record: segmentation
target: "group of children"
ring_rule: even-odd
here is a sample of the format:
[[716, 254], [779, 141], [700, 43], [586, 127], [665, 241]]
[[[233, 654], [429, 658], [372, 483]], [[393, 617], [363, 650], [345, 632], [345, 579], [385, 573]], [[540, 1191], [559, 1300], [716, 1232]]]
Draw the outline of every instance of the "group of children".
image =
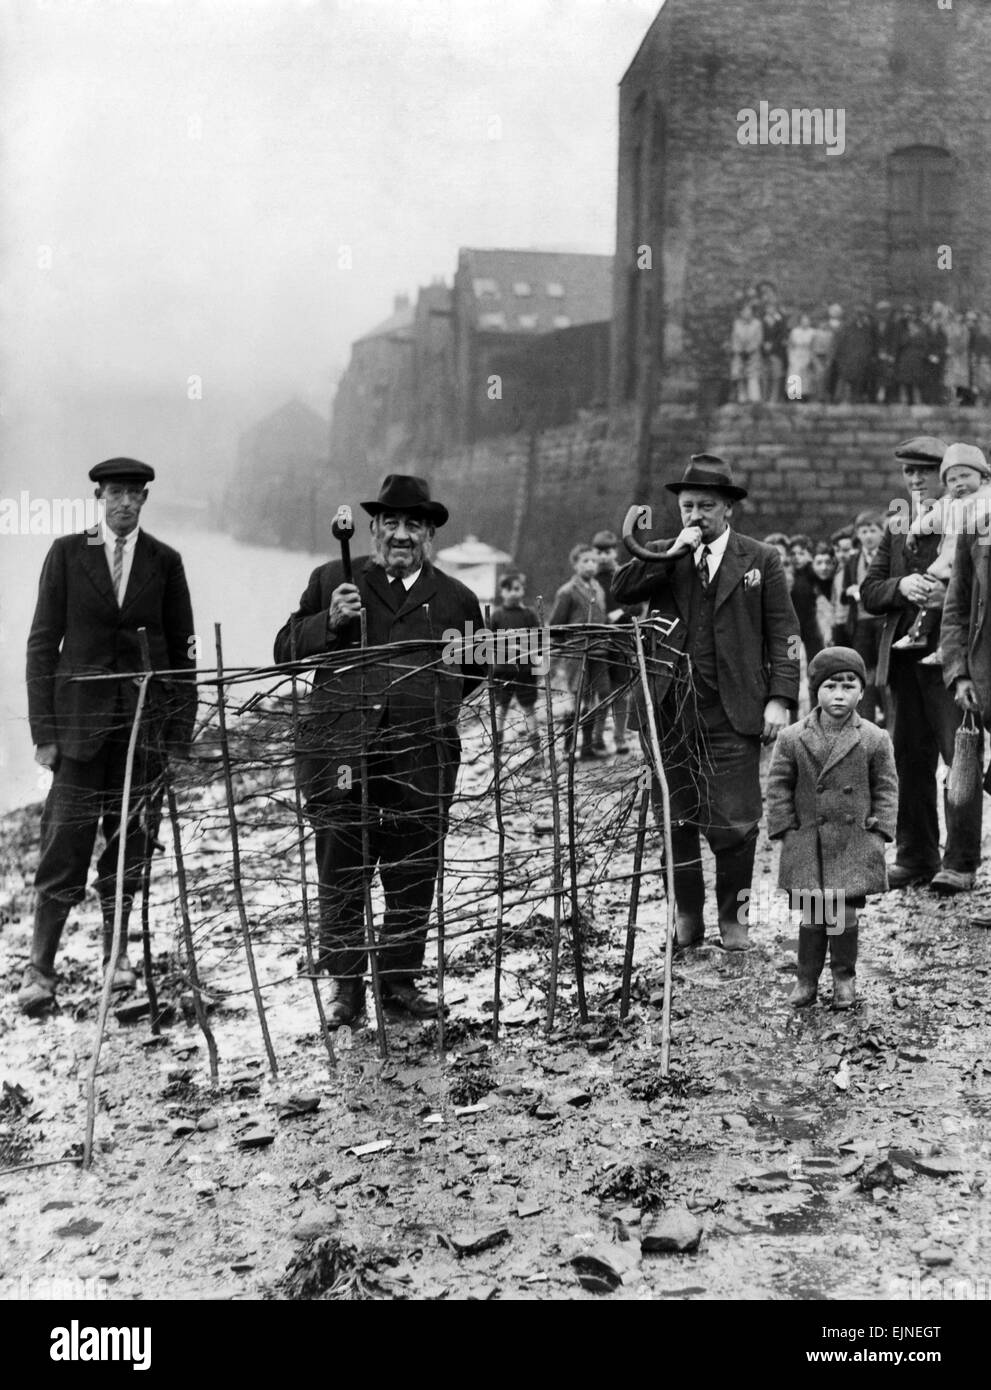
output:
[[[573, 576], [557, 590], [549, 617], [552, 630], [587, 627], [592, 631], [561, 636], [559, 655], [572, 705], [563, 716], [564, 747], [569, 750], [575, 729], [577, 706], [582, 705], [580, 758], [598, 759], [610, 756], [604, 738], [607, 713], [613, 711], [614, 753], [619, 757], [630, 753], [627, 738], [630, 666], [621, 628], [631, 622], [630, 610], [614, 604], [611, 594], [612, 578], [618, 566], [618, 538], [610, 531], [600, 531], [591, 542], [574, 545], [569, 556]], [[496, 757], [501, 755], [507, 712], [515, 699], [521, 709], [534, 756], [529, 763], [531, 776], [538, 777], [544, 772], [536, 716], [537, 680], [532, 661], [526, 657], [494, 668], [496, 700]], [[491, 630], [497, 633], [518, 628], [536, 630], [540, 622], [535, 612], [525, 604], [525, 576], [515, 570], [503, 575], [499, 582], [500, 603], [491, 614]]]

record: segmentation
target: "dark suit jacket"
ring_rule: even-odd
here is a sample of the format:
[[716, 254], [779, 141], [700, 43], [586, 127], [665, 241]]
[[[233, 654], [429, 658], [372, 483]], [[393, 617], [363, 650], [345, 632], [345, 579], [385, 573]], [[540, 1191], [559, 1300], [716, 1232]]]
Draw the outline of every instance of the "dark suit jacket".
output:
[[[439, 736], [455, 766], [461, 750], [456, 723], [461, 702], [484, 678], [487, 667], [443, 659], [440, 643], [447, 633], [464, 639], [468, 622], [476, 632], [484, 627], [478, 599], [465, 585], [425, 562], [418, 580], [409, 591], [393, 592], [382, 567], [366, 556], [353, 562], [353, 576], [365, 607], [369, 648], [401, 643], [422, 643], [383, 653], [363, 667], [366, 734], [372, 736], [381, 726], [409, 732], [409, 751], [399, 775], [408, 798], [436, 796], [438, 755], [434, 709], [436, 678], [440, 681], [441, 713]], [[357, 785], [360, 754], [362, 668], [354, 662], [318, 666], [302, 732], [298, 774], [308, 797], [332, 801], [345, 794], [341, 771], [350, 768], [350, 780]], [[291, 661], [294, 633], [296, 658], [347, 651], [360, 645], [360, 626], [357, 619], [335, 633], [328, 630], [328, 611], [334, 589], [343, 582], [343, 563], [335, 560], [314, 569], [299, 606], [275, 638], [275, 661]]]
[[[880, 638], [876, 680], [878, 686], [889, 684], [889, 678], [892, 642], [909, 629], [917, 611], [916, 605], [909, 603], [899, 591], [898, 584], [907, 574], [924, 572], [935, 557], [941, 539], [940, 535], [921, 535], [914, 554], [906, 550], [906, 535], [900, 531], [896, 533], [887, 528], [861, 587], [861, 605], [868, 614], [885, 615]], [[934, 632], [928, 643], [929, 652], [935, 648], [937, 638]]]
[[[131, 720], [136, 703], [136, 687], [132, 681], [74, 681], [72, 676], [141, 670], [142, 663], [137, 629], [146, 627], [153, 669], [193, 671], [193, 619], [187, 583], [179, 553], [142, 530], [137, 539], [123, 607], [118, 608], [102, 539], [93, 531], [55, 539], [41, 573], [38, 600], [27, 646], [27, 679], [30, 729], [35, 745], [56, 743], [62, 755], [85, 762], [95, 757], [111, 732]], [[191, 679], [177, 678], [160, 684], [166, 704], [161, 716], [167, 741], [184, 745], [191, 735], [196, 706], [196, 687]]]
[[961, 537], [958, 541], [942, 619], [943, 679], [948, 688], [952, 690], [958, 677], [974, 680], [978, 692], [982, 718], [986, 726], [991, 727], [991, 637], [986, 629], [989, 588], [991, 584], [991, 548], [986, 539], [979, 534], [971, 537]]
[[[770, 697], [796, 704], [799, 686], [798, 621], [790, 599], [780, 555], [775, 548], [732, 531], [716, 576], [714, 627], [719, 693], [729, 721], [738, 733], [752, 736], [762, 733], [764, 708]], [[695, 558], [687, 552], [673, 560], [650, 563], [636, 559], [618, 571], [613, 584], [613, 597], [623, 604], [647, 599], [649, 608], [678, 621], [659, 652], [683, 655], [686, 650]], [[654, 683], [656, 702], [661, 703], [667, 693], [673, 672], [661, 673]], [[760, 580], [744, 585], [744, 575], [756, 570]], [[673, 541], [651, 542], [651, 549], [668, 549]]]

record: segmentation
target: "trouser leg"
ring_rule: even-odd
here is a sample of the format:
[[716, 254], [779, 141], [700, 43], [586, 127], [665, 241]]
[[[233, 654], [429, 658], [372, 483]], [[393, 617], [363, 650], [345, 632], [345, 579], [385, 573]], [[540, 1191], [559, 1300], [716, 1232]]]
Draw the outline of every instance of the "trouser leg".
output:
[[931, 876], [940, 868], [936, 782], [939, 748], [921, 692], [918, 672], [923, 671], [910, 657], [892, 655], [890, 684], [894, 726], [892, 735], [899, 786], [899, 800], [896, 839], [896, 863], [906, 869]]
[[[140, 749], [134, 761], [124, 853], [122, 920], [119, 955], [126, 955], [128, 921], [132, 904], [141, 887], [145, 862], [151, 853], [158, 816], [161, 792], [155, 793], [152, 805], [148, 805], [158, 764], [145, 749]], [[96, 889], [100, 898], [103, 923], [103, 960], [109, 957], [112, 942], [115, 911], [123, 788], [126, 770], [127, 738], [119, 733], [108, 743], [102, 822], [105, 846], [97, 863]]]
[[437, 877], [442, 829], [438, 814], [421, 812], [386, 814], [382, 826], [380, 869], [386, 905], [381, 936], [381, 971], [386, 984], [410, 984], [422, 970], [430, 911]]
[[711, 829], [707, 837], [716, 859], [716, 891], [720, 932], [724, 946], [728, 949], [741, 949], [746, 946], [749, 927], [749, 907], [758, 829], [757, 825], [741, 827]]
[[[315, 855], [318, 883], [319, 917], [319, 953], [316, 967], [340, 979], [352, 979], [362, 976], [366, 967], [364, 908], [364, 886], [360, 801], [353, 798], [313, 815]], [[372, 845], [377, 813], [371, 808], [369, 834]], [[369, 863], [364, 870], [370, 880], [374, 865], [374, 850], [370, 849]]]
[[[704, 912], [705, 888], [702, 866], [699, 827], [688, 823], [675, 823], [671, 828], [676, 915], [677, 944], [685, 946], [697, 944], [704, 939]], [[662, 830], [664, 823], [659, 819]], [[655, 803], [655, 815], [658, 809]]]
[[40, 856], [35, 878], [36, 901], [31, 963], [46, 975], [54, 974], [54, 963], [64, 924], [72, 907], [82, 901], [101, 810], [105, 770], [105, 755], [101, 752], [89, 763], [63, 758], [55, 772], [42, 815]]

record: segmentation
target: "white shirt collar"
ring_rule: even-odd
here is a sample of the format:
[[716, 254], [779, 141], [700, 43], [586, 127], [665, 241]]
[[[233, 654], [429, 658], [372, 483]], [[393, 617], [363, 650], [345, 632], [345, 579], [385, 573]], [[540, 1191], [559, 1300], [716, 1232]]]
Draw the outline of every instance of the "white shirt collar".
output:
[[[708, 544], [709, 555], [710, 559], [717, 561], [721, 559], [726, 549], [731, 532], [730, 528], [728, 525], [720, 536]], [[697, 554], [699, 558], [696, 560], [696, 564], [701, 563], [701, 553], [705, 545], [699, 547]]]
[[[410, 590], [417, 581], [422, 571], [422, 565], [416, 571], [407, 576], [403, 577], [401, 581], [406, 592]], [[391, 584], [392, 578], [387, 576]]]
[[[116, 547], [117, 535], [106, 524], [102, 523], [103, 542], [107, 550], [112, 554]], [[135, 547], [140, 529], [139, 522], [135, 527], [124, 539], [124, 554], [129, 555]]]

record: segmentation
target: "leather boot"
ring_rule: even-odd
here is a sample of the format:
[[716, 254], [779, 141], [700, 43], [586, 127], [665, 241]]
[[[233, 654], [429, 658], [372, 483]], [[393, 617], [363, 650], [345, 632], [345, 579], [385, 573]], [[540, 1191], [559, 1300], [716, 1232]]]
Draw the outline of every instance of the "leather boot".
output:
[[855, 970], [858, 951], [858, 926], [846, 926], [842, 932], [828, 936], [831, 970], [833, 978], [833, 989], [832, 1004], [834, 1009], [846, 1009], [852, 1007], [856, 1002]]
[[36, 904], [30, 961], [33, 968], [43, 976], [56, 979], [54, 963], [61, 936], [71, 905], [55, 899], [43, 899], [39, 897]]
[[334, 1029], [352, 1024], [363, 1011], [365, 1000], [364, 982], [359, 976], [333, 980], [325, 1011], [328, 1027]]
[[812, 1004], [817, 999], [818, 983], [826, 958], [828, 938], [824, 927], [808, 926], [803, 925], [799, 928], [797, 981], [787, 1001], [794, 1007], [802, 1007]]
[[716, 868], [716, 892], [719, 916], [719, 927], [723, 948], [727, 951], [743, 951], [749, 948], [749, 903], [756, 846], [756, 832], [738, 845], [725, 849], [715, 848]]
[[692, 948], [701, 945], [705, 936], [704, 917], [705, 886], [697, 834], [672, 828], [672, 845], [674, 856], [674, 881], [676, 905], [676, 942], [679, 947]]
[[38, 898], [36, 905], [30, 961], [17, 996], [18, 1011], [30, 1016], [41, 1013], [55, 1004], [57, 977], [54, 967], [55, 959], [64, 924], [71, 906], [57, 900]]
[[[132, 903], [131, 895], [124, 893], [120, 941], [117, 960], [115, 964], [112, 986], [113, 991], [132, 989], [137, 985], [137, 975], [129, 961], [126, 948], [129, 916]], [[103, 923], [102, 935], [103, 947], [102, 957], [104, 972], [109, 961], [113, 940], [113, 931], [115, 912], [115, 904], [113, 900], [102, 899], [101, 904]]]

